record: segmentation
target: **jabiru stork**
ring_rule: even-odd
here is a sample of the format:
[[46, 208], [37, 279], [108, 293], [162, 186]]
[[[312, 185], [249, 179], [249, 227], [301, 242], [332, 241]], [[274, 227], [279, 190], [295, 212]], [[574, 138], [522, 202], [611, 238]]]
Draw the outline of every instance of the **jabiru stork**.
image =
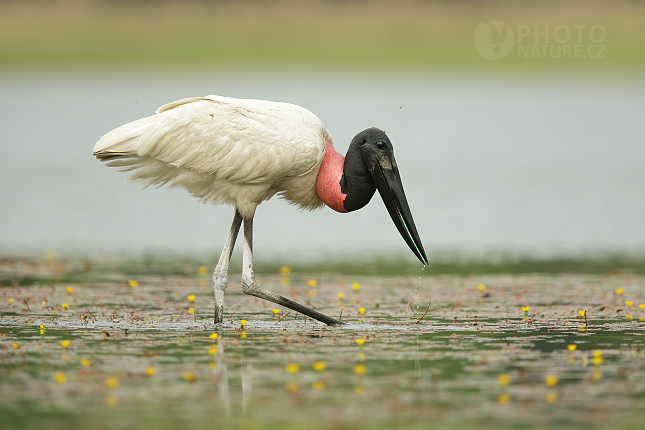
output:
[[222, 323], [224, 299], [230, 259], [240, 227], [244, 221], [243, 271], [241, 283], [243, 292], [289, 308], [329, 325], [342, 325], [339, 321], [262, 288], [254, 278], [252, 236], [254, 215], [258, 205], [276, 194], [300, 208], [312, 210], [326, 205], [337, 212], [350, 212], [363, 208], [378, 190], [399, 232], [419, 260], [426, 266], [428, 262], [405, 196], [390, 140], [383, 130], [375, 128], [364, 129], [353, 138], [345, 157], [334, 150], [333, 139], [319, 118], [304, 108], [292, 104], [257, 100], [246, 100], [215, 96], [180, 99], [160, 107], [154, 115], [126, 124], [106, 134], [94, 145], [93, 156], [109, 165], [131, 173], [128, 180], [142, 182], [145, 188], [150, 185], [186, 188], [189, 193], [204, 203], [229, 204], [235, 207], [235, 213], [229, 234], [213, 275], [215, 303], [214, 323]]

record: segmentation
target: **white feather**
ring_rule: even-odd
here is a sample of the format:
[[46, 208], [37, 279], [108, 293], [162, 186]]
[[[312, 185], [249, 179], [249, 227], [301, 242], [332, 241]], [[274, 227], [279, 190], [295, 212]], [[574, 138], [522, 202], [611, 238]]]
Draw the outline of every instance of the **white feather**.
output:
[[182, 187], [203, 202], [234, 205], [246, 219], [252, 217], [258, 204], [278, 193], [291, 203], [306, 209], [315, 209], [323, 205], [315, 190], [317, 174], [326, 149], [325, 139], [333, 146], [332, 138], [320, 120], [308, 110], [292, 104], [255, 100], [244, 100], [215, 96], [182, 99], [160, 107], [156, 114], [124, 125], [106, 134], [94, 147], [94, 155], [112, 167], [119, 167], [121, 171], [132, 171], [129, 181], [141, 181], [145, 186], [167, 184], [172, 187]]

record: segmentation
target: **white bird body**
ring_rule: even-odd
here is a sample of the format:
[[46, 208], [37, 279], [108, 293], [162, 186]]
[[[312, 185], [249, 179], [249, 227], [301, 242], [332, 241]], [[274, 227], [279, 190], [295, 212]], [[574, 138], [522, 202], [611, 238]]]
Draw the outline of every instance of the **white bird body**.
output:
[[167, 184], [172, 187], [182, 187], [204, 203], [230, 204], [236, 207], [244, 218], [252, 217], [258, 204], [278, 193], [287, 201], [304, 209], [316, 209], [324, 204], [315, 191], [317, 175], [326, 151], [326, 142], [333, 146], [333, 140], [319, 118], [306, 109], [292, 104], [257, 100], [245, 100], [216, 96], [207, 96], [180, 100], [160, 107], [156, 114], [124, 125], [106, 134], [93, 148], [98, 159], [109, 161], [108, 165], [132, 172], [129, 180], [142, 182], [145, 186]]

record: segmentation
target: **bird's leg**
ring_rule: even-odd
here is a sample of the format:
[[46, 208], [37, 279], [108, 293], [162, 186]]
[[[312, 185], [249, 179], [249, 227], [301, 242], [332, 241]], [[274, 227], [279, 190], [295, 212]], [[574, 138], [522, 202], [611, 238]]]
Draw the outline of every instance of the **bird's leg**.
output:
[[215, 324], [222, 323], [223, 317], [224, 292], [227, 287], [227, 274], [230, 260], [238, 233], [242, 222], [242, 215], [236, 210], [233, 222], [225, 245], [223, 249], [217, 265], [213, 273], [214, 293], [215, 301], [214, 322]]
[[252, 295], [272, 302], [308, 316], [324, 323], [330, 326], [336, 326], [345, 325], [343, 323], [299, 304], [282, 296], [263, 289], [257, 282], [254, 277], [253, 268], [252, 235], [253, 229], [253, 218], [244, 219], [244, 239], [243, 260], [242, 283], [242, 291], [246, 294]]

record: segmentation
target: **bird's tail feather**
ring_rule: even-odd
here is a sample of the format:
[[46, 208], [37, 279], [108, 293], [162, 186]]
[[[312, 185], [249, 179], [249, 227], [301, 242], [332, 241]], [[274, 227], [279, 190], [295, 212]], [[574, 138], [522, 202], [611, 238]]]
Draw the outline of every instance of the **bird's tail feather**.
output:
[[172, 177], [170, 173], [171, 168], [162, 162], [140, 153], [140, 138], [154, 122], [156, 114], [124, 125], [108, 133], [101, 138], [94, 147], [93, 154], [97, 159], [106, 163], [108, 167], [115, 167], [121, 172], [131, 172], [127, 182], [142, 182], [144, 189], [155, 184], [158, 188], [169, 182]]
[[93, 155], [98, 159], [102, 161], [109, 161], [120, 158], [137, 156], [138, 152], [139, 138], [149, 127], [153, 123], [155, 115], [153, 115], [124, 125], [104, 135], [96, 144], [93, 150]]

